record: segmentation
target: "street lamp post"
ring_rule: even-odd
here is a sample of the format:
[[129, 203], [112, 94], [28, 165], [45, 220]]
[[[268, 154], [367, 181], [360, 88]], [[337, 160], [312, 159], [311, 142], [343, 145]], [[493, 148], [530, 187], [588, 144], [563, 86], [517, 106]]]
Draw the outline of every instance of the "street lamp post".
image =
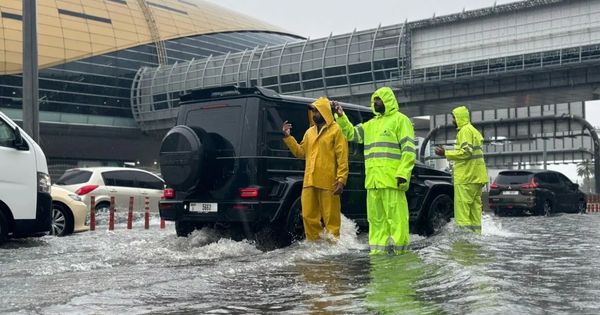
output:
[[25, 131], [37, 142], [39, 142], [39, 114], [38, 91], [38, 62], [37, 39], [37, 27], [36, 4], [36, 0], [23, 0], [23, 16], [22, 20], [23, 38], [23, 77], [22, 75], [23, 89], [22, 107], [23, 113], [23, 126]]

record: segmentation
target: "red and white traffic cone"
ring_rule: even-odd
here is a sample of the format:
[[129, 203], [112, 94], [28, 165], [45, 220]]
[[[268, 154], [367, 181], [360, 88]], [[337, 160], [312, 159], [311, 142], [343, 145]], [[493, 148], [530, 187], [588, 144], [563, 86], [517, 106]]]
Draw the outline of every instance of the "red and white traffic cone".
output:
[[91, 231], [95, 231], [96, 226], [95, 205], [95, 196], [91, 196], [90, 199], [90, 229]]
[[109, 221], [109, 231], [113, 231], [114, 230], [115, 220], [114, 216], [115, 214], [115, 197], [111, 195], [110, 200]]

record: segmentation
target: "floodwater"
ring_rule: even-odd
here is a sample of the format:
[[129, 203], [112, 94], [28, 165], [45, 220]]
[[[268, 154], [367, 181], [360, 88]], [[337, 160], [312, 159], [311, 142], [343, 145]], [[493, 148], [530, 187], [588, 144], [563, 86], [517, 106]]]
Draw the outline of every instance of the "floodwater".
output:
[[338, 244], [301, 242], [285, 248], [263, 253], [248, 241], [234, 242], [209, 229], [197, 231], [188, 238], [177, 238], [172, 223], [160, 231], [157, 218], [152, 220], [151, 230], [141, 230], [139, 221], [134, 230], [128, 231], [122, 223], [111, 233], [101, 226], [99, 230], [60, 238], [50, 236], [11, 241], [0, 247], [0, 314], [221, 314], [225, 313], [246, 314], [280, 313], [291, 314], [594, 314], [600, 313], [600, 240], [600, 215], [563, 214], [547, 217], [497, 217], [485, 215], [482, 236], [459, 230], [451, 222], [439, 235], [429, 238], [412, 235], [413, 251], [397, 256], [368, 256], [366, 234], [357, 234], [353, 221], [343, 218], [341, 239]]

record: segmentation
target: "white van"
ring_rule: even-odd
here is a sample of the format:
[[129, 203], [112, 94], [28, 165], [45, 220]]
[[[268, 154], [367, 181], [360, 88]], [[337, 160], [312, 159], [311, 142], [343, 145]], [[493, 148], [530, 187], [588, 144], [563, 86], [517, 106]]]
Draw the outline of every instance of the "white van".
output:
[[39, 145], [31, 138], [8, 117], [0, 111], [0, 243], [4, 242], [8, 237], [16, 237], [42, 235], [47, 233], [51, 226], [51, 197], [50, 193], [51, 185], [45, 156]]

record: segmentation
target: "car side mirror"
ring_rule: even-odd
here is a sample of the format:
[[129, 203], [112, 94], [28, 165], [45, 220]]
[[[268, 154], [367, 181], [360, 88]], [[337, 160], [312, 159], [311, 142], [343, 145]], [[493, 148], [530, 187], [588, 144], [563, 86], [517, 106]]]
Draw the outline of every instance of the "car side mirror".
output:
[[20, 132], [20, 130], [17, 126], [17, 128], [15, 128], [15, 138], [13, 141], [13, 145], [17, 150], [26, 151], [29, 149], [27, 142], [24, 140]]

